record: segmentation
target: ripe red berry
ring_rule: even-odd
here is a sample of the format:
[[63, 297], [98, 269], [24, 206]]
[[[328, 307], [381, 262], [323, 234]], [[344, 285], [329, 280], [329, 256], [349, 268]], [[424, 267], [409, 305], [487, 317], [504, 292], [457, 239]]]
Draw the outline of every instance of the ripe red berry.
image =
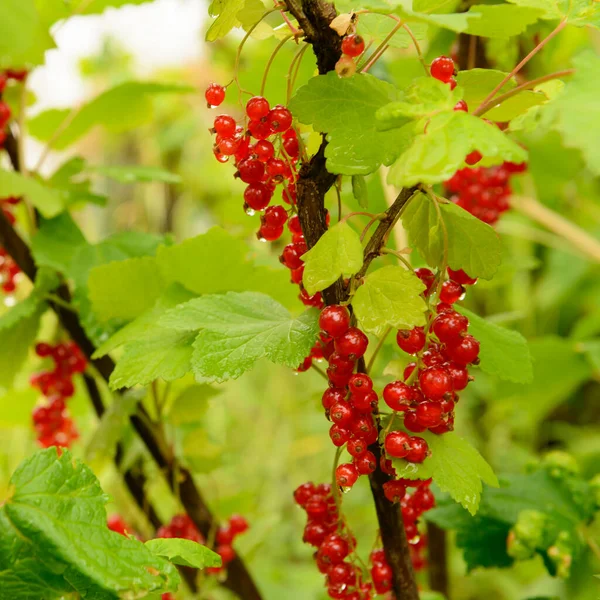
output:
[[294, 491], [294, 499], [296, 503], [300, 506], [304, 507], [309, 500], [315, 495], [316, 491], [315, 485], [311, 481], [306, 483], [302, 484]]
[[[319, 553], [323, 559], [333, 564], [339, 564], [348, 556], [350, 549], [348, 542], [344, 538], [337, 534], [334, 533], [327, 536], [321, 545]], [[339, 465], [342, 466], [348, 466], [354, 469], [353, 465]]]
[[274, 153], [274, 149], [273, 145], [270, 141], [266, 140], [258, 140], [254, 146], [253, 150], [257, 157], [261, 162], [266, 162], [273, 157]]
[[214, 125], [213, 125], [215, 133], [225, 138], [233, 136], [236, 132], [236, 122], [234, 118], [228, 115], [221, 114], [217, 116], [214, 121]]
[[325, 409], [328, 410], [335, 404], [345, 401], [346, 391], [345, 389], [337, 388], [333, 388], [329, 387], [323, 394], [322, 399], [322, 404]]
[[366, 393], [356, 393], [351, 396], [350, 401], [353, 407], [357, 411], [361, 413], [369, 413], [376, 409], [378, 402], [378, 397], [376, 391], [371, 390], [365, 394]]
[[417, 418], [415, 410], [411, 410], [404, 413], [404, 424], [405, 428], [414, 433], [419, 433], [425, 431], [426, 427], [420, 424]]
[[337, 486], [344, 488], [351, 488], [356, 482], [358, 478], [359, 474], [356, 468], [353, 464], [349, 463], [345, 463], [339, 465], [336, 469], [335, 474]]
[[404, 484], [399, 480], [392, 480], [383, 484], [384, 495], [389, 501], [393, 503], [397, 503], [401, 501], [404, 496], [406, 492], [406, 488]]
[[271, 109], [267, 116], [267, 120], [273, 132], [284, 132], [292, 125], [292, 114], [288, 109], [280, 105], [278, 105]]
[[258, 160], [249, 158], [243, 160], [238, 163], [238, 171], [240, 179], [244, 182], [249, 184], [254, 183], [260, 183], [264, 174], [265, 168], [264, 164]]
[[439, 366], [425, 368], [419, 375], [419, 383], [421, 390], [426, 397], [432, 400], [442, 400], [448, 394], [452, 392], [452, 379], [450, 373], [444, 368]]
[[438, 315], [433, 322], [433, 330], [435, 334], [442, 343], [447, 343], [459, 337], [466, 332], [469, 324], [468, 318], [458, 313], [452, 312], [445, 312]]
[[451, 375], [453, 383], [453, 389], [456, 391], [460, 391], [466, 388], [468, 384], [469, 380], [469, 375], [468, 370], [464, 367], [453, 363], [449, 363], [445, 365], [445, 367]]
[[238, 535], [244, 533], [249, 529], [249, 525], [245, 517], [241, 515], [237, 514], [232, 514], [229, 519], [229, 528], [233, 531], [234, 535]]
[[210, 83], [205, 92], [205, 98], [207, 102], [208, 107], [216, 107], [220, 105], [224, 100], [226, 91], [224, 87], [215, 83]]
[[448, 268], [447, 271], [449, 276], [451, 280], [456, 282], [462, 285], [472, 285], [477, 282], [477, 278], [473, 278], [468, 275], [463, 269], [455, 270]]
[[430, 67], [431, 76], [445, 83], [449, 82], [452, 78], [455, 72], [455, 64], [451, 57], [441, 56], [433, 60]]
[[283, 233], [284, 229], [284, 225], [278, 226], [274, 225], [262, 224], [257, 234], [258, 239], [262, 241], [274, 241], [280, 238]]
[[329, 358], [329, 366], [337, 372], [344, 373], [351, 375], [354, 369], [355, 365], [355, 361], [351, 359], [336, 352], [333, 352]]
[[287, 220], [287, 212], [284, 207], [278, 205], [267, 207], [264, 213], [263, 219], [263, 223], [271, 227], [283, 227]]
[[236, 555], [234, 550], [229, 544], [224, 544], [217, 546], [216, 551], [220, 556], [222, 560], [223, 565], [230, 563], [234, 559]]
[[346, 402], [338, 402], [331, 407], [330, 412], [330, 417], [333, 422], [338, 425], [342, 426], [350, 424], [353, 419], [354, 415], [354, 411], [350, 405]]
[[403, 351], [409, 354], [415, 354], [421, 351], [425, 344], [426, 339], [423, 327], [415, 327], [410, 330], [399, 330], [396, 337], [397, 344]]
[[360, 55], [364, 50], [365, 46], [364, 39], [359, 35], [355, 34], [351, 34], [344, 37], [342, 41], [341, 49], [343, 54], [352, 57], [356, 57]]
[[400, 431], [393, 431], [388, 433], [384, 442], [385, 449], [388, 455], [394, 458], [402, 458], [406, 456], [410, 448], [409, 442], [410, 436], [404, 432]]
[[468, 112], [468, 107], [467, 103], [463, 100], [459, 100], [461, 101], [457, 102], [453, 109], [454, 111], [459, 112]]
[[352, 394], [356, 394], [365, 395], [373, 389], [373, 382], [371, 378], [367, 375], [363, 373], [358, 373], [351, 376], [349, 383], [349, 389]]
[[383, 399], [390, 408], [395, 411], [404, 411], [409, 409], [411, 401], [413, 400], [413, 393], [411, 387], [400, 381], [395, 381], [385, 386], [383, 393]]
[[375, 471], [377, 463], [375, 455], [372, 452], [368, 451], [362, 455], [354, 459], [353, 463], [360, 475], [367, 475]]
[[306, 524], [303, 535], [303, 542], [319, 548], [328, 534], [328, 528], [324, 524], [317, 522], [310, 521]]
[[353, 326], [340, 336], [335, 339], [335, 350], [342, 355], [355, 359], [362, 357], [366, 352], [368, 344], [368, 338], [361, 330]]
[[424, 402], [417, 405], [416, 410], [415, 410], [417, 422], [421, 425], [428, 428], [440, 425], [442, 421], [442, 407], [440, 402]]
[[346, 307], [339, 305], [332, 305], [324, 308], [321, 312], [319, 319], [319, 325], [322, 331], [323, 331], [335, 339], [339, 337], [348, 331], [350, 326], [350, 313]]
[[244, 200], [247, 206], [252, 209], [258, 211], [264, 210], [268, 206], [272, 196], [271, 192], [263, 183], [253, 183], [248, 185], [244, 192]]
[[472, 336], [468, 334], [463, 337], [446, 346], [445, 352], [448, 357], [457, 364], [461, 366], [465, 366], [476, 361], [479, 355], [480, 343]]
[[270, 110], [270, 106], [268, 101], [264, 97], [258, 96], [254, 96], [247, 101], [246, 108], [246, 113], [250, 120], [257, 121], [267, 116]]
[[11, 111], [8, 105], [4, 102], [0, 101], [0, 128], [4, 128], [9, 120], [11, 115]]
[[305, 244], [299, 243], [292, 243], [284, 247], [280, 260], [283, 265], [290, 269], [297, 269], [303, 266], [303, 262], [301, 256], [306, 252], [306, 248]]
[[4, 73], [0, 72], [0, 94], [3, 92], [6, 86], [8, 80], [8, 76]]
[[410, 437], [410, 449], [408, 453], [405, 457], [407, 461], [414, 463], [420, 463], [424, 461], [427, 457], [429, 453], [429, 448], [427, 443], [425, 439], [418, 437]]
[[215, 538], [217, 543], [226, 545], [231, 544], [234, 538], [234, 533], [229, 526], [220, 526], [217, 531]]
[[439, 297], [441, 301], [448, 304], [452, 304], [456, 302], [461, 299], [465, 292], [463, 286], [456, 282], [451, 280], [443, 282]]
[[479, 152], [480, 151], [474, 150], [465, 157], [465, 160], [466, 164], [470, 165], [474, 165], [481, 161], [483, 157], [481, 153]]
[[344, 388], [348, 385], [351, 374], [350, 372], [340, 371], [330, 367], [326, 371], [329, 382], [335, 387]]
[[423, 293], [426, 297], [430, 294], [435, 278], [434, 273], [430, 269], [426, 268], [415, 268], [415, 273], [424, 284], [425, 284], [426, 288]]
[[349, 454], [355, 458], [359, 457], [363, 455], [367, 452], [367, 446], [365, 441], [359, 438], [355, 438], [348, 441], [347, 448]]
[[343, 446], [350, 438], [350, 432], [337, 424], [333, 424], [329, 431], [329, 436], [334, 446], [339, 447]]
[[327, 580], [330, 585], [354, 585], [356, 578], [355, 570], [351, 564], [344, 562], [341, 563], [333, 564], [327, 572]]
[[371, 575], [377, 594], [384, 594], [390, 590], [393, 573], [391, 567], [386, 563], [376, 563], [371, 569]]
[[40, 357], [47, 357], [51, 355], [52, 353], [52, 347], [50, 344], [44, 343], [40, 343], [36, 344], [35, 350], [36, 354]]

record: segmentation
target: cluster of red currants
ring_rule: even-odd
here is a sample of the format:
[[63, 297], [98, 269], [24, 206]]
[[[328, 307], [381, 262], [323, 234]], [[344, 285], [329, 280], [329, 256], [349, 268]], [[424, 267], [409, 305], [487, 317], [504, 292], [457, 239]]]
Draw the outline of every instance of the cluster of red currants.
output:
[[[288, 212], [283, 205], [270, 205], [277, 186], [281, 186], [281, 198], [286, 204], [294, 206], [296, 202], [297, 165], [300, 153], [299, 141], [296, 132], [292, 127], [292, 114], [286, 107], [279, 105], [271, 107], [267, 99], [261, 96], [254, 96], [246, 102], [244, 124], [238, 124], [233, 116], [222, 114], [215, 118], [212, 131], [216, 136], [213, 150], [217, 161], [224, 163], [233, 157], [237, 171], [235, 175], [248, 185], [244, 192], [244, 209], [250, 215], [261, 211], [261, 225], [257, 235], [262, 241], [274, 241], [283, 234]], [[205, 95], [209, 107], [219, 106], [225, 98], [225, 88], [215, 83], [208, 85]]]
[[73, 380], [75, 374], [84, 372], [87, 365], [86, 358], [74, 342], [59, 343], [54, 346], [44, 342], [36, 344], [35, 351], [40, 358], [51, 358], [54, 362], [54, 369], [37, 373], [30, 378], [30, 384], [41, 391], [45, 398], [44, 404], [36, 407], [32, 414], [33, 422], [39, 444], [43, 447], [55, 446], [68, 448], [79, 435], [66, 407], [66, 401], [73, 396], [75, 390]]
[[356, 72], [357, 64], [354, 59], [362, 55], [365, 49], [365, 43], [363, 37], [355, 33], [351, 33], [344, 36], [341, 43], [341, 47], [342, 55], [335, 66], [335, 70], [339, 77], [350, 77]]
[[371, 584], [362, 580], [362, 570], [352, 562], [352, 556], [356, 547], [356, 540], [340, 520], [335, 500], [330, 485], [309, 482], [299, 486], [294, 493], [294, 499], [297, 505], [304, 509], [307, 515], [307, 523], [304, 530], [303, 541], [317, 548], [314, 557], [319, 571], [325, 575], [328, 595], [332, 598], [350, 600], [371, 600]]
[[[6, 129], [11, 116], [11, 111], [7, 103], [0, 99], [0, 147], [1, 149], [7, 136]], [[27, 71], [21, 70], [9, 70], [11, 69], [0, 72], [0, 98], [9, 80], [12, 79], [18, 81], [23, 81], [27, 75]]]
[[527, 167], [526, 163], [519, 163], [505, 162], [501, 165], [490, 167], [466, 168], [460, 169], [445, 183], [445, 187], [453, 202], [484, 222], [491, 225], [497, 222], [501, 214], [510, 209], [509, 198], [512, 192], [510, 185], [511, 176], [524, 172]]
[[[17, 281], [17, 277], [21, 271], [16, 263], [3, 247], [0, 247], [0, 278], [2, 291], [9, 294], [16, 290]], [[11, 208], [21, 201], [21, 197], [7, 197], [0, 200], [0, 207], [4, 215], [11, 224], [15, 224], [15, 217]]]
[[[427, 333], [422, 327], [416, 327], [411, 330], [400, 330], [397, 335], [397, 343], [402, 350], [415, 356], [416, 361], [408, 364], [404, 372], [404, 381], [395, 381], [384, 387], [383, 398], [387, 405], [396, 413], [403, 413], [404, 428], [413, 433], [429, 430], [436, 434], [442, 434], [453, 429], [455, 404], [458, 399], [458, 392], [465, 389], [470, 379], [468, 365], [478, 362], [479, 342], [467, 332], [469, 319], [452, 308], [453, 304], [465, 295], [465, 285], [473, 285], [477, 280], [468, 276], [464, 271], [448, 269], [449, 279], [441, 285], [435, 317], [432, 313]], [[391, 431], [385, 438], [384, 446], [388, 455], [395, 458], [405, 458], [413, 451], [412, 436], [402, 431]], [[426, 287], [424, 294], [428, 297], [432, 292], [436, 278], [432, 271], [426, 268], [416, 269], [417, 274]]]
[[[206, 569], [208, 573], [218, 573], [224, 570], [229, 563], [235, 558], [236, 554], [232, 544], [237, 536], [246, 532], [249, 527], [247, 520], [241, 515], [234, 514], [229, 519], [227, 525], [222, 526], [217, 530], [215, 540], [216, 544], [215, 551], [221, 556], [222, 562], [222, 567], [210, 568]], [[207, 543], [204, 537], [198, 530], [190, 517], [186, 514], [180, 514], [173, 517], [169, 524], [162, 526], [157, 532], [156, 538], [181, 538], [191, 540], [201, 544]]]

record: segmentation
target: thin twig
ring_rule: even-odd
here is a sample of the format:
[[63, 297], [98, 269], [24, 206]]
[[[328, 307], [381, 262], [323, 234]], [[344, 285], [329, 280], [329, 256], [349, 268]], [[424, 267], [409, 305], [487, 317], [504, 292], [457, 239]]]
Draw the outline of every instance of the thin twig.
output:
[[391, 327], [389, 325], [383, 334], [380, 338], [377, 345], [374, 350], [368, 363], [366, 369], [367, 373], [371, 373], [372, 368], [380, 350], [381, 350], [387, 337], [391, 331]]

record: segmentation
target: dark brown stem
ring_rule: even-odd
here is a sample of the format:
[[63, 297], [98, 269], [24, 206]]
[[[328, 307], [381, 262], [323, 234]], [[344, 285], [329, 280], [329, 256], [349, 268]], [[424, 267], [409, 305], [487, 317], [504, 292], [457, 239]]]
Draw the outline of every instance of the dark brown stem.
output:
[[432, 590], [441, 593], [449, 600], [449, 578], [447, 566], [448, 562], [447, 551], [447, 540], [446, 531], [434, 524], [429, 522], [427, 526], [429, 561], [428, 578], [429, 576], [429, 585]]
[[[163, 472], [171, 488], [179, 492], [181, 502], [187, 513], [206, 538], [213, 527], [214, 519], [195, 484], [189, 471], [179, 468], [172, 454], [165, 451], [164, 443], [148, 425], [151, 421], [144, 408], [140, 405], [137, 413], [130, 418], [132, 425]], [[103, 378], [108, 381], [115, 365], [109, 356], [94, 360], [90, 358], [96, 349], [81, 326], [77, 314], [51, 301], [48, 303], [57, 315], [63, 327], [82, 350]], [[37, 271], [31, 252], [0, 210], [0, 242], [15, 261], [21, 270], [33, 281]], [[242, 560], [238, 557], [228, 565], [226, 580], [222, 584], [244, 600], [261, 600], [261, 596]], [[64, 283], [55, 293], [66, 302], [70, 302], [70, 292]], [[101, 398], [95, 397], [91, 399], [95, 408]], [[136, 490], [135, 494], [139, 494], [141, 490]]]

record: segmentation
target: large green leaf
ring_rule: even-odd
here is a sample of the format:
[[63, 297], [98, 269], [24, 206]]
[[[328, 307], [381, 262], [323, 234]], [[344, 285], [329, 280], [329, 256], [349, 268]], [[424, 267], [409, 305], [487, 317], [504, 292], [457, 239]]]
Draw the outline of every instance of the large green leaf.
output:
[[398, 266], [385, 266], [365, 277], [364, 282], [355, 293], [352, 300], [352, 305], [357, 318], [362, 328], [379, 336], [383, 334], [388, 326], [398, 329], [408, 329], [425, 324], [425, 317], [426, 305], [421, 295], [425, 288], [424, 284], [413, 272]]
[[536, 22], [540, 17], [541, 11], [536, 8], [525, 6], [516, 6], [508, 4], [487, 5], [479, 4], [470, 7], [468, 14], [474, 17], [469, 19], [465, 33], [477, 36], [499, 39], [506, 39], [523, 33], [528, 26]]
[[303, 283], [307, 291], [311, 295], [326, 288], [342, 276], [348, 277], [358, 272], [363, 265], [363, 251], [359, 236], [344, 220], [330, 228], [308, 252], [303, 255], [304, 264]]
[[152, 540], [147, 541], [145, 545], [153, 554], [164, 557], [174, 564], [201, 569], [208, 567], [219, 567], [223, 564], [221, 558], [217, 553], [202, 545], [190, 540], [175, 538], [157, 538]]
[[[151, 120], [153, 115], [153, 105], [152, 98], [158, 94], [173, 93], [181, 94], [194, 92], [195, 88], [189, 86], [150, 82], [129, 81], [118, 85], [104, 92], [77, 110], [77, 112], [65, 126], [66, 120], [72, 112], [68, 109], [50, 109], [39, 114], [29, 121], [29, 134], [43, 141], [48, 141], [52, 136], [54, 149], [64, 149], [87, 133], [95, 126], [102, 126], [114, 133], [119, 133], [138, 127]], [[62, 132], [55, 138], [55, 133], [60, 126]]]
[[526, 339], [516, 331], [507, 329], [485, 320], [461, 306], [456, 306], [457, 311], [468, 317], [470, 322], [469, 331], [480, 343], [480, 368], [487, 373], [498, 376], [499, 378], [517, 383], [530, 383], [533, 379], [533, 370], [532, 361]]
[[502, 262], [502, 247], [500, 239], [495, 230], [463, 209], [451, 203], [439, 203], [439, 210], [444, 224], [441, 223], [433, 200], [424, 194], [419, 194], [412, 199], [402, 215], [402, 222], [408, 233], [411, 245], [414, 245], [429, 265], [435, 267], [441, 265], [444, 253], [446, 233], [448, 245], [447, 254], [448, 265], [455, 270], [464, 269], [470, 276], [491, 279]]
[[597, 2], [586, 0], [508, 0], [512, 3], [524, 7], [529, 7], [539, 10], [542, 19], [553, 20], [560, 20], [564, 19], [570, 24], [581, 27], [587, 25], [600, 26], [600, 7]]
[[378, 109], [397, 99], [397, 91], [392, 85], [367, 74], [358, 74], [350, 78], [339, 78], [335, 72], [311, 78], [306, 85], [299, 89], [290, 102], [290, 110], [301, 123], [312, 125], [316, 131], [327, 133], [329, 143], [326, 149], [327, 167], [330, 172], [349, 175], [366, 174], [373, 172], [382, 164], [389, 165], [397, 158], [410, 140], [410, 131], [404, 129], [393, 131], [377, 131], [375, 114]]
[[58, 191], [46, 186], [41, 182], [30, 177], [26, 177], [17, 172], [0, 169], [0, 193], [2, 197], [11, 196], [25, 196], [41, 213], [44, 217], [49, 218], [55, 216], [64, 210], [65, 204], [63, 195]]
[[99, 14], [110, 8], [118, 8], [128, 5], [138, 5], [153, 1], [151, 0], [70, 0], [66, 3], [65, 0], [35, 0], [36, 5], [41, 19], [48, 27], [59, 20], [68, 18], [72, 15], [84, 15]]
[[418, 435], [428, 442], [431, 454], [424, 462], [419, 464], [409, 463], [403, 460], [394, 461], [399, 476], [411, 479], [427, 479], [431, 477], [441, 490], [448, 492], [453, 499], [461, 504], [473, 515], [477, 513], [483, 487], [482, 480], [493, 487], [498, 485], [497, 478], [489, 465], [471, 444], [453, 432], [437, 435], [427, 431]]
[[253, 367], [257, 360], [264, 357], [277, 364], [296, 368], [309, 353], [318, 335], [318, 311], [310, 310], [295, 318], [281, 305], [268, 296], [254, 292], [229, 292], [223, 295], [209, 295], [194, 299], [169, 311], [160, 319], [159, 324], [176, 332], [200, 332], [194, 344], [194, 354], [192, 360], [192, 368], [195, 375], [218, 381], [236, 378]]
[[86, 169], [87, 172], [104, 176], [122, 183], [154, 182], [155, 181], [174, 184], [181, 182], [181, 177], [176, 174], [159, 167], [131, 165], [115, 166], [117, 165], [99, 165], [95, 166], [88, 166]]
[[[9, 598], [55, 598], [63, 593], [77, 592], [83, 596], [104, 599], [131, 596], [142, 599], [150, 594], [177, 590], [179, 579], [177, 571], [168, 561], [156, 556], [135, 538], [127, 538], [109, 530], [107, 526], [105, 505], [108, 499], [91, 470], [64, 449], [59, 457], [55, 447], [39, 452], [24, 461], [11, 477], [13, 491], [0, 510], [0, 587]], [[46, 592], [36, 597], [36, 592], [50, 570], [47, 585], [54, 594]]]

